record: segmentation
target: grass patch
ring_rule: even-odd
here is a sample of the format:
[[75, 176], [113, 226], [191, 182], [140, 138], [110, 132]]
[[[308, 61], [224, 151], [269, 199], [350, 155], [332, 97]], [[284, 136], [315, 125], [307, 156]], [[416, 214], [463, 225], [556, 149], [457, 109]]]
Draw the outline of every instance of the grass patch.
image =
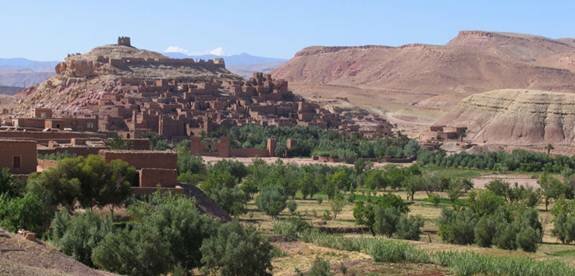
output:
[[[461, 199], [457, 199], [453, 201], [448, 198], [442, 197], [438, 197], [440, 198], [437, 198], [438, 203], [437, 201], [438, 206], [442, 207], [445, 206], [450, 206], [454, 205], [459, 206], [465, 206], [467, 205], [466, 201]], [[428, 197], [428, 198], [421, 199], [417, 199], [414, 201], [419, 201], [435, 206], [435, 202], [433, 202], [433, 200]]]
[[403, 262], [412, 263], [425, 263], [434, 264], [446, 267], [456, 275], [516, 275], [520, 276], [541, 275], [551, 276], [560, 275], [575, 275], [575, 269], [560, 261], [536, 261], [527, 257], [512, 257], [492, 256], [468, 252], [445, 251], [432, 254], [417, 248], [413, 245], [399, 241], [380, 238], [347, 238], [342, 236], [325, 234], [317, 231], [307, 231], [301, 235], [302, 241], [313, 243], [320, 246], [350, 251], [360, 251], [368, 254], [377, 262], [399, 263]]
[[547, 255], [559, 257], [575, 257], [575, 249], [570, 249], [572, 250], [566, 250], [558, 251], [550, 253], [547, 253]]

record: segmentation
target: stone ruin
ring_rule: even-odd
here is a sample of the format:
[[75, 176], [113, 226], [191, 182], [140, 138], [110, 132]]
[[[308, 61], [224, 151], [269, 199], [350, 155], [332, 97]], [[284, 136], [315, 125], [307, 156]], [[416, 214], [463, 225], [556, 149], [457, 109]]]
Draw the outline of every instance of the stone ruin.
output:
[[119, 36], [118, 39], [117, 43], [119, 46], [123, 46], [132, 47], [131, 42], [131, 41], [130, 37], [124, 36]]

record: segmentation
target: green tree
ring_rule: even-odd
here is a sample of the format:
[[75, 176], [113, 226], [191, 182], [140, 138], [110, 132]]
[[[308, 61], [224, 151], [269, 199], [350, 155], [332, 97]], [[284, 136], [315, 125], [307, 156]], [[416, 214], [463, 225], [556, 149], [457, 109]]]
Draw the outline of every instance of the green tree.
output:
[[[64, 253], [87, 265], [92, 266], [91, 258], [93, 249], [103, 240], [105, 236], [113, 230], [113, 225], [111, 217], [101, 217], [89, 211], [72, 217], [66, 223], [66, 227], [63, 232], [62, 229], [55, 229], [50, 231], [54, 236], [50, 238], [56, 246]], [[59, 221], [53, 221], [54, 228], [60, 226]], [[63, 216], [59, 215], [53, 219], [61, 220]], [[67, 211], [63, 210], [59, 212], [67, 213]]]
[[493, 213], [501, 206], [505, 205], [505, 199], [502, 197], [497, 195], [489, 190], [481, 190], [475, 191], [470, 193], [468, 200], [468, 204], [473, 211], [479, 216], [488, 215]]
[[375, 208], [375, 218], [374, 229], [376, 233], [386, 235], [390, 237], [396, 232], [396, 228], [400, 218], [401, 213], [395, 208]]
[[496, 233], [494, 237], [494, 244], [498, 247], [502, 249], [513, 250], [517, 249], [517, 244], [516, 240], [517, 238], [517, 234], [520, 230], [517, 224], [502, 222], [497, 224], [497, 228]]
[[439, 233], [442, 239], [447, 242], [457, 244], [472, 244], [474, 241], [474, 229], [477, 222], [477, 215], [470, 209], [464, 208], [460, 210], [444, 209], [443, 208], [441, 216], [438, 221], [439, 229]]
[[54, 209], [50, 206], [38, 196], [32, 193], [27, 193], [21, 197], [11, 198], [6, 195], [0, 195], [0, 226], [10, 231], [15, 232], [20, 229], [25, 229], [41, 235], [45, 232], [48, 227], [54, 213]]
[[545, 205], [545, 209], [547, 212], [551, 199], [558, 199], [562, 196], [571, 197], [572, 191], [571, 187], [570, 187], [551, 175], [544, 174], [539, 178], [538, 182], [542, 190], [542, 194], [544, 199]]
[[115, 160], [109, 163], [105, 162], [100, 156], [92, 155], [86, 157], [66, 158], [58, 162], [58, 165], [39, 174], [31, 176], [28, 181], [26, 188], [29, 191], [47, 199], [53, 205], [61, 204], [71, 209], [77, 201], [84, 207], [91, 207], [95, 205], [102, 206], [110, 204], [115, 205], [119, 204], [125, 200], [129, 194], [130, 188], [135, 181], [137, 176], [136, 170], [125, 162], [119, 160]]
[[496, 230], [496, 223], [491, 216], [484, 216], [479, 219], [476, 225], [474, 231], [475, 237], [475, 241], [479, 246], [484, 247], [491, 247]]
[[426, 180], [421, 176], [410, 176], [403, 181], [402, 185], [408, 195], [408, 200], [409, 200], [413, 201], [415, 193], [424, 189]]
[[346, 201], [342, 194], [337, 194], [337, 195], [333, 197], [330, 201], [330, 205], [332, 213], [333, 213], [333, 218], [331, 219], [335, 220], [338, 214], [342, 212], [344, 205], [345, 207]]
[[146, 201], [140, 201], [129, 207], [129, 212], [133, 220], [130, 226], [118, 231], [108, 234], [104, 239], [93, 251], [92, 260], [97, 267], [118, 273], [134, 275], [153, 275], [164, 274], [173, 270], [177, 267], [188, 269], [200, 267], [202, 255], [200, 249], [203, 241], [209, 237], [215, 230], [215, 225], [213, 221], [198, 211], [193, 201], [182, 196], [155, 194]]
[[396, 228], [396, 233], [397, 237], [401, 239], [412, 240], [419, 240], [422, 233], [421, 229], [424, 225], [424, 221], [422, 217], [418, 216], [413, 216], [401, 215]]
[[281, 188], [274, 186], [264, 187], [264, 188], [256, 198], [256, 203], [259, 209], [263, 211], [268, 215], [274, 218], [278, 216], [286, 207], [287, 197], [283, 194]]
[[525, 251], [529, 252], [533, 252], [537, 251], [538, 243], [540, 240], [539, 233], [534, 229], [530, 227], [523, 227], [519, 232], [517, 235], [516, 240], [517, 245]]
[[150, 225], [143, 224], [132, 229], [126, 228], [115, 233], [109, 233], [98, 245], [93, 251], [92, 257], [92, 261], [96, 267], [121, 274], [130, 275], [158, 275], [166, 273], [171, 270], [170, 265], [174, 262], [169, 245], [156, 228]]
[[511, 187], [510, 187], [509, 183], [506, 182], [498, 179], [490, 181], [485, 188], [489, 190], [495, 194], [495, 195], [500, 196], [506, 198], [508, 198], [510, 191]]
[[21, 194], [21, 189], [19, 184], [7, 168], [0, 168], [0, 195], [4, 194], [10, 197], [15, 197]]
[[202, 259], [205, 271], [216, 272], [221, 275], [247, 275], [271, 275], [271, 260], [273, 256], [273, 248], [271, 244], [258, 233], [255, 229], [250, 227], [244, 229], [238, 222], [232, 222], [220, 226], [215, 234], [204, 241], [201, 247]]
[[301, 178], [300, 177], [300, 182], [299, 186], [303, 196], [303, 199], [307, 199], [308, 197], [312, 197], [319, 191], [319, 187], [316, 185], [316, 181], [315, 180], [316, 176], [311, 172], [305, 172]]
[[199, 187], [213, 200], [221, 207], [229, 213], [233, 215], [237, 215], [245, 213], [245, 207], [250, 197], [241, 189], [237, 183], [237, 179], [226, 169], [219, 169], [213, 168], [208, 174], [207, 179]]

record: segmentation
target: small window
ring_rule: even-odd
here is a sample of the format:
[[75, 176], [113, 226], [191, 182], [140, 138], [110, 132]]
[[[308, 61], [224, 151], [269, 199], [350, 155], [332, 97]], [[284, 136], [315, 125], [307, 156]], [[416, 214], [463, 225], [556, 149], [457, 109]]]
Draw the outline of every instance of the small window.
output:
[[21, 161], [20, 156], [14, 156], [13, 161], [13, 169], [20, 169], [21, 165]]

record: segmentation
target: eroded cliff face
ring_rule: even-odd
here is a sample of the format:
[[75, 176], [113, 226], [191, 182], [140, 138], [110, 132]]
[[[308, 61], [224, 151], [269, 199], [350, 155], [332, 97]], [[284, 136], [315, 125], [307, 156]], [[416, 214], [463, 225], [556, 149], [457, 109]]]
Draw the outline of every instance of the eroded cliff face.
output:
[[[366, 99], [372, 101], [382, 99], [381, 105], [385, 105], [387, 99], [373, 93], [392, 95], [392, 99], [409, 106], [431, 107], [440, 109], [452, 106], [465, 96], [495, 89], [535, 89], [568, 92], [575, 92], [575, 44], [569, 39], [556, 40], [537, 36], [519, 34], [476, 31], [464, 31], [445, 45], [410, 44], [398, 47], [376, 46], [344, 47], [325, 47], [317, 46], [306, 48], [297, 53], [290, 61], [274, 71], [274, 77], [285, 79], [296, 86], [310, 87], [325, 86], [350, 87], [349, 93], [355, 93], [353, 89], [362, 89]], [[320, 94], [324, 97], [331, 97], [327, 94]]]
[[478, 143], [516, 145], [573, 144], [575, 140], [575, 94], [535, 90], [503, 89], [477, 94], [465, 98], [454, 110], [439, 120], [436, 124], [454, 126], [467, 126], [469, 132], [466, 138]]

